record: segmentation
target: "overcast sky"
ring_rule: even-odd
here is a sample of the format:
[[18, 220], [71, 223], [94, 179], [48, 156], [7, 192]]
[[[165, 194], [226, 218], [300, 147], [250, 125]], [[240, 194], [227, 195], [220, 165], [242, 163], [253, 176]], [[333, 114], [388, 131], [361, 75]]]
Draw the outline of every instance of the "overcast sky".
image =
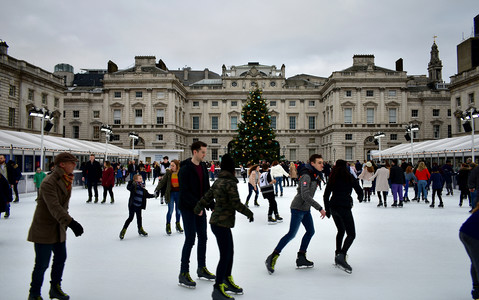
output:
[[67, 63], [73, 66], [76, 73], [89, 68], [106, 69], [108, 60], [115, 62], [121, 70], [133, 66], [135, 55], [151, 55], [163, 60], [169, 69], [176, 69], [188, 66], [195, 70], [209, 69], [221, 75], [221, 66], [243, 65], [249, 62], [280, 66], [285, 63], [287, 78], [302, 73], [325, 77], [352, 65], [352, 57], [356, 54], [374, 54], [376, 65], [395, 70], [395, 62], [399, 57], [404, 59], [404, 69], [410, 75], [426, 74], [434, 35], [439, 49], [439, 56], [443, 64], [443, 79], [447, 82], [457, 72], [456, 45], [473, 34], [473, 18], [479, 14], [479, 0], [473, 0], [303, 0], [181, 0], [95, 0], [70, 1], [66, 0], [0, 0], [0, 38], [9, 44], [9, 55], [28, 62], [52, 72], [56, 63]]

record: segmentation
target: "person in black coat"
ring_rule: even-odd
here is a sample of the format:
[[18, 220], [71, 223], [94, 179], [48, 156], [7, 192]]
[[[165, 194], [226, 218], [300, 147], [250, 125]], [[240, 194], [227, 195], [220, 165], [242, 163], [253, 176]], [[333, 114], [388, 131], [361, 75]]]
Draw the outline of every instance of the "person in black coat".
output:
[[88, 189], [88, 198], [87, 203], [91, 203], [92, 199], [92, 186], [95, 194], [95, 203], [99, 202], [98, 201], [98, 191], [97, 186], [99, 182], [102, 177], [102, 168], [99, 162], [95, 159], [95, 155], [91, 153], [89, 161], [85, 163], [84, 168], [82, 171], [83, 178], [82, 179], [84, 182], [86, 178]]
[[22, 176], [21, 170], [15, 162], [15, 161], [11, 160], [7, 163], [8, 177], [8, 181], [13, 189], [15, 196], [15, 198], [13, 202], [19, 202], [18, 183], [20, 180]]
[[[398, 160], [394, 158], [391, 162], [391, 166], [389, 179], [394, 202], [393, 201], [392, 207], [403, 207], [403, 187], [405, 186], [406, 180], [405, 182], [405, 177], [403, 169], [398, 165]], [[398, 203], [397, 201], [399, 197], [399, 206]]]
[[5, 211], [5, 218], [8, 218], [10, 213], [9, 206], [10, 206], [10, 202], [12, 202], [12, 191], [9, 183], [7, 179], [7, 178], [4, 177], [2, 173], [0, 173], [0, 214]]

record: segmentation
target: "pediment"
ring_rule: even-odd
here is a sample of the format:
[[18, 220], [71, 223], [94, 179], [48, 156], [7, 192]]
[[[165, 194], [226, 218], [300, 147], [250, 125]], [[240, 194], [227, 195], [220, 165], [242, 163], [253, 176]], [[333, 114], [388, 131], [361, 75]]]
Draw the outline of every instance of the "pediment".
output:
[[133, 107], [146, 107], [146, 104], [145, 104], [141, 102], [136, 102], [131, 105]]
[[378, 105], [376, 102], [372, 101], [366, 101], [368, 102], [364, 102], [363, 105], [363, 106], [367, 107], [367, 106], [371, 107], [372, 106], [377, 107]]
[[350, 101], [344, 101], [346, 102], [342, 102], [341, 105], [342, 106], [355, 106], [356, 104]]
[[168, 106], [165, 102], [159, 101], [157, 102], [155, 102], [152, 106], [156, 108], [166, 108]]
[[399, 107], [401, 104], [399, 102], [395, 101], [390, 101], [384, 104], [386, 105], [384, 106], [389, 107]]
[[119, 102], [115, 102], [111, 104], [110, 107], [117, 108], [124, 107], [124, 104], [123, 104]]

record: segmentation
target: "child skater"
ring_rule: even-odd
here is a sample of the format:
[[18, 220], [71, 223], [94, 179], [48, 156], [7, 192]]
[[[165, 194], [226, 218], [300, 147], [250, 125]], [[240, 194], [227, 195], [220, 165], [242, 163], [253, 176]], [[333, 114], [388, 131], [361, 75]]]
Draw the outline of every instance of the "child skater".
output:
[[436, 207], [435, 206], [435, 198], [436, 192], [440, 202], [437, 206], [441, 208], [444, 207], [442, 199], [442, 194], [443, 186], [445, 181], [443, 177], [439, 172], [439, 171], [437, 167], [433, 167], [430, 179], [432, 188], [432, 202], [430, 206], [432, 208]]
[[142, 223], [142, 217], [141, 213], [143, 209], [146, 209], [146, 198], [154, 198], [154, 195], [149, 193], [144, 187], [143, 183], [143, 179], [140, 174], [136, 174], [133, 176], [133, 180], [128, 182], [127, 188], [130, 192], [129, 203], [128, 202], [129, 216], [125, 222], [123, 228], [120, 233], [119, 237], [122, 239], [124, 238], [126, 231], [129, 225], [133, 219], [135, 214], [137, 218], [138, 232], [141, 236], [148, 236], [148, 233], [143, 230]]
[[369, 160], [365, 165], [363, 170], [358, 177], [358, 178], [362, 180], [364, 193], [364, 202], [370, 202], [370, 200], [372, 184], [373, 183], [371, 178], [374, 176], [374, 169], [372, 164]]
[[235, 212], [237, 211], [247, 216], [250, 222], [253, 222], [253, 212], [241, 203], [237, 187], [238, 181], [235, 175], [235, 166], [234, 161], [228, 153], [223, 156], [220, 166], [221, 168], [218, 178], [204, 196], [200, 200], [194, 209], [194, 213], [201, 216], [205, 207], [211, 206], [215, 200], [214, 209], [210, 219], [211, 230], [216, 237], [219, 249], [220, 257], [216, 272], [216, 280], [212, 295], [212, 299], [235, 299], [226, 293], [228, 291], [237, 294], [243, 294], [243, 289], [234, 283], [232, 275], [233, 256], [234, 250], [233, 239], [231, 229], [235, 224]]
[[[277, 205], [275, 198], [274, 188], [273, 186], [276, 182], [275, 178], [272, 177], [269, 169], [269, 165], [265, 162], [262, 166], [263, 173], [261, 173], [259, 183], [260, 181], [260, 187], [263, 197], [268, 200], [269, 204], [268, 215], [268, 224], [277, 224], [277, 222], [282, 222], [283, 218], [279, 216]], [[272, 215], [274, 213], [276, 218], [273, 218]]]

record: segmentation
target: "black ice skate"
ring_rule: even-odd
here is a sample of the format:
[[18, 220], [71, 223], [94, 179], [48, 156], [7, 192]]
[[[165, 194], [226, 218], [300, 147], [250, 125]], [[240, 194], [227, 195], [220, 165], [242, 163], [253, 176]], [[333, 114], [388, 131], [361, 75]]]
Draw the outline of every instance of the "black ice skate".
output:
[[273, 273], [274, 273], [276, 261], [279, 256], [279, 253], [277, 253], [273, 252], [272, 254], [268, 256], [265, 262], [266, 267], [270, 275]]
[[61, 288], [60, 284], [52, 284], [50, 289], [49, 294], [50, 299], [55, 299], [66, 300], [70, 299], [70, 296], [63, 292]]
[[184, 231], [181, 226], [180, 223], [181, 222], [176, 222], [176, 231], [179, 233], [183, 233]]
[[144, 230], [142, 226], [138, 231], [139, 235], [145, 237], [149, 236], [147, 235], [149, 234], [145, 231]]
[[314, 267], [314, 263], [306, 258], [306, 254], [302, 252], [298, 252], [298, 255], [296, 261], [297, 268], [310, 268]]
[[228, 276], [224, 283], [225, 284], [224, 289], [225, 292], [230, 292], [236, 294], [242, 295], [243, 293], [243, 289], [234, 283], [233, 279], [232, 275]]
[[350, 274], [352, 273], [352, 267], [346, 262], [346, 258], [345, 254], [341, 253], [340, 253], [336, 255], [335, 260], [335, 266], [340, 269], [341, 269], [347, 273]]
[[212, 299], [215, 300], [227, 300], [232, 299], [234, 300], [234, 298], [229, 295], [225, 292], [226, 286], [227, 285], [223, 283], [218, 286], [219, 287], [214, 286], [212, 294]]
[[214, 281], [216, 278], [216, 276], [209, 271], [204, 265], [203, 267], [199, 267], [197, 270], [197, 274], [199, 279], [209, 280], [210, 281]]
[[182, 272], [179, 276], [179, 281], [178, 285], [184, 287], [194, 289], [196, 286], [196, 282], [192, 280], [190, 274], [187, 272], [183, 273]]

